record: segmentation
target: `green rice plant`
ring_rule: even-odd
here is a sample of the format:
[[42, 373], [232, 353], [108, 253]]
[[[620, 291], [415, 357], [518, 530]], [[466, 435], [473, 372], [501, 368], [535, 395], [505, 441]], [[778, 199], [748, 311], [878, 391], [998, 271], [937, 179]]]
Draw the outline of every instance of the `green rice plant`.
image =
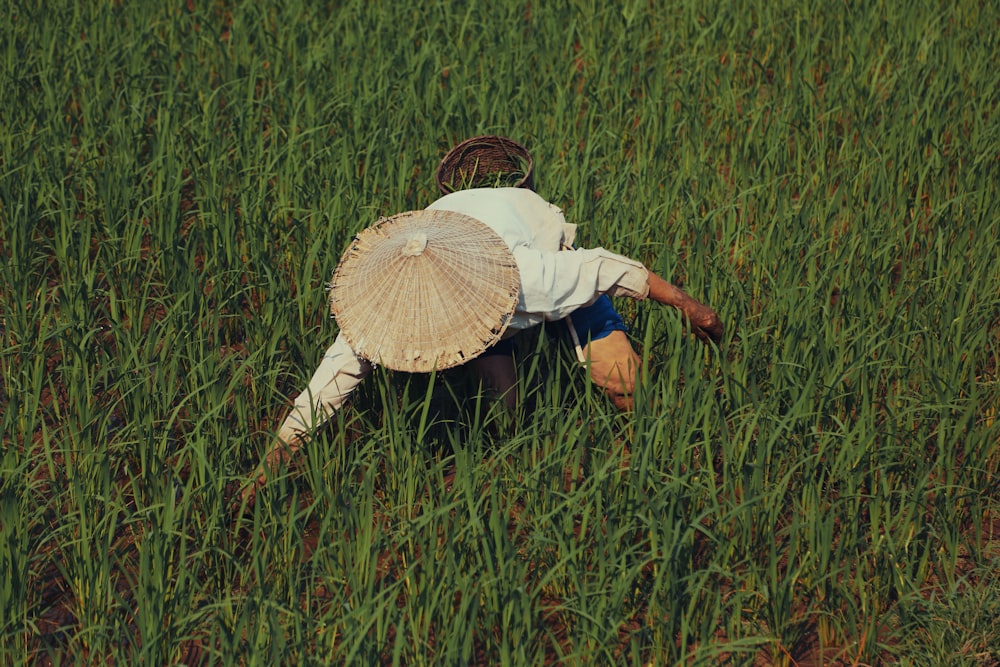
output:
[[[817, 662], [987, 665], [996, 662], [998, 403], [998, 76], [997, 10], [981, 3], [801, 7], [799, 3], [486, 3], [377, 6], [350, 0], [325, 7], [306, 2], [8, 4], [0, 34], [0, 508], [0, 651], [4, 664], [147, 663], [222, 664], [724, 664]], [[552, 325], [519, 349], [519, 409], [508, 415], [462, 371], [412, 378], [379, 371], [248, 508], [236, 500], [288, 405], [337, 331], [327, 315], [325, 286], [348, 239], [380, 216], [426, 206], [436, 196], [433, 172], [448, 147], [487, 132], [516, 137], [532, 152], [535, 186], [579, 226], [578, 243], [633, 255], [718, 310], [728, 329], [718, 350], [694, 343], [675, 314], [644, 303], [618, 302], [645, 364], [634, 412], [623, 416], [591, 385]]]
[[31, 618], [28, 593], [33, 582], [31, 556], [32, 552], [31, 527], [40, 518], [31, 509], [30, 486], [26, 484], [15, 486], [12, 480], [28, 476], [26, 461], [20, 464], [14, 459], [14, 450], [8, 450], [3, 461], [4, 469], [12, 472], [5, 479], [0, 508], [0, 531], [3, 536], [1, 558], [7, 575], [0, 589], [0, 617], [3, 621], [3, 634], [5, 638], [3, 653], [5, 661], [13, 661], [16, 656], [25, 654], [28, 650], [29, 638], [35, 631]]

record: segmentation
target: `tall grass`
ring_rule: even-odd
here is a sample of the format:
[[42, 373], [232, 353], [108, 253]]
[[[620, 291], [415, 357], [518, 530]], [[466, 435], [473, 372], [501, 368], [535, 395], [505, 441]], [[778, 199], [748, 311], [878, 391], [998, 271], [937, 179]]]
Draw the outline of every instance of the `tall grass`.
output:
[[[801, 664], [1000, 665], [998, 348], [1000, 344], [1000, 123], [1000, 14], [989, 2], [834, 4], [805, 8], [793, 2], [382, 3], [346, 2], [6, 3], [0, 37], [0, 424], [0, 652], [4, 664]], [[580, 241], [634, 255], [716, 308], [729, 328], [719, 350], [686, 338], [677, 315], [644, 303], [619, 303], [646, 363], [633, 414], [621, 415], [586, 380], [556, 331], [530, 339], [519, 353], [521, 408], [507, 415], [458, 371], [431, 378], [377, 372], [347, 409], [248, 507], [233, 506], [279, 421], [336, 331], [326, 312], [324, 286], [348, 238], [381, 215], [425, 206], [435, 198], [433, 169], [452, 143], [485, 131], [507, 134], [533, 150], [537, 188], [580, 224]]]

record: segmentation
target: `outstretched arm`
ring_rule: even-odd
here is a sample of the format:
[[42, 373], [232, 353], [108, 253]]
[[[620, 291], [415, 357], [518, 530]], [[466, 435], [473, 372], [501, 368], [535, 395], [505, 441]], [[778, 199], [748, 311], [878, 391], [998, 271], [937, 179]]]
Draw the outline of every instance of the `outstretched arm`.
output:
[[600, 294], [637, 299], [651, 298], [659, 303], [679, 309], [690, 325], [691, 330], [700, 340], [720, 343], [723, 333], [723, 325], [715, 312], [651, 271], [640, 262], [601, 248], [581, 249], [556, 252], [546, 252], [519, 245], [513, 251], [522, 279], [517, 316], [530, 325], [545, 320], [561, 319], [578, 308], [590, 304]]
[[326, 351], [307, 388], [295, 400], [293, 406], [278, 432], [276, 440], [255, 473], [255, 483], [244, 491], [244, 499], [251, 499], [259, 486], [265, 483], [268, 471], [275, 472], [308, 440], [312, 431], [325, 422], [340, 408], [357, 386], [371, 372], [371, 364], [357, 356], [342, 336], [338, 335], [335, 341]]
[[710, 308], [694, 299], [685, 292], [649, 270], [649, 292], [648, 297], [662, 304], [678, 308], [689, 323], [692, 331], [699, 339], [705, 342], [711, 340], [717, 344], [721, 341], [724, 330], [723, 324], [717, 314]]

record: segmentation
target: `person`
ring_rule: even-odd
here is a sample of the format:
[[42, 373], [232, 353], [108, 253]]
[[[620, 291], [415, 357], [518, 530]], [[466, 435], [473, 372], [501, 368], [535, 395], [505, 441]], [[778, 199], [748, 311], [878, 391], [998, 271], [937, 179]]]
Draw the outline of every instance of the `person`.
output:
[[[425, 209], [391, 217], [362, 232], [341, 259], [331, 285], [331, 306], [341, 330], [323, 356], [307, 387], [297, 396], [245, 495], [250, 495], [309, 439], [311, 433], [338, 411], [377, 362], [398, 370], [429, 370], [442, 367], [440, 354], [427, 362], [426, 354], [408, 348], [400, 361], [389, 363], [386, 340], [413, 348], [408, 328], [432, 322], [462, 308], [420, 308], [401, 324], [388, 317], [400, 309], [399, 304], [416, 297], [394, 294], [420, 286], [421, 279], [399, 279], [398, 269], [379, 268], [364, 255], [391, 233], [392, 222], [417, 223], [433, 233], [447, 226], [471, 229], [478, 225], [497, 237], [515, 265], [516, 299], [498, 310], [500, 322], [479, 338], [494, 336], [483, 349], [462, 350], [449, 365], [466, 364], [511, 407], [516, 403], [516, 372], [509, 342], [514, 334], [549, 321], [565, 320], [576, 344], [578, 357], [588, 367], [591, 378], [620, 410], [630, 410], [640, 359], [628, 339], [624, 324], [607, 297], [650, 299], [680, 311], [692, 333], [704, 342], [721, 343], [724, 326], [715, 312], [637, 261], [601, 248], [574, 248], [576, 226], [566, 222], [563, 211], [528, 188], [506, 187], [459, 190], [437, 199]], [[346, 285], [357, 274], [346, 269], [368, 260], [365, 270], [388, 285], [345, 297]], [[420, 239], [407, 241], [399, 254], [423, 259], [430, 254], [426, 233], [407, 233]], [[380, 295], [391, 293], [393, 306], [373, 304], [369, 295]], [[379, 330], [360, 332], [354, 312], [372, 314], [362, 326]], [[452, 270], [448, 282], [461, 282], [463, 273]], [[366, 275], [357, 283], [370, 286], [373, 277]], [[434, 285], [435, 294], [451, 286]], [[465, 272], [492, 274], [492, 270]], [[424, 366], [411, 365], [413, 358]]]
[[[623, 321], [608, 296], [626, 296], [640, 299], [648, 297], [662, 304], [678, 308], [691, 325], [693, 333], [702, 340], [720, 342], [724, 329], [715, 312], [637, 262], [614, 254], [612, 265], [644, 287], [621, 290], [618, 284], [609, 289], [599, 289], [596, 300], [590, 290], [594, 278], [584, 275], [574, 284], [575, 276], [566, 272], [561, 275], [583, 294], [571, 302], [575, 309], [568, 312], [550, 313], [546, 320], [565, 318], [570, 334], [577, 347], [578, 360], [588, 368], [591, 380], [605, 392], [617, 408], [630, 410], [635, 382], [641, 359], [632, 346]], [[457, 211], [481, 220], [499, 232], [511, 247], [529, 247], [540, 252], [572, 251], [577, 227], [567, 223], [562, 211], [529, 188], [485, 188], [461, 190], [445, 195], [430, 205], [427, 209]], [[495, 346], [471, 362], [472, 370], [511, 406], [517, 401], [514, 364], [509, 343]], [[548, 283], [542, 291], [556, 293], [562, 288]], [[592, 252], [607, 253], [602, 247]], [[529, 324], [538, 324], [541, 320], [537, 318]]]

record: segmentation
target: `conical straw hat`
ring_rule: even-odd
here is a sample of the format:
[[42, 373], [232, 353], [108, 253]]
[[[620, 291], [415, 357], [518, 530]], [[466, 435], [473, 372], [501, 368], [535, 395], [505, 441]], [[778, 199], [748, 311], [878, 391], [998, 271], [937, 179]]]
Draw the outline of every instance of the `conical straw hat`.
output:
[[441, 210], [410, 211], [385, 218], [358, 234], [343, 255], [333, 275], [330, 296], [331, 310], [344, 336], [359, 356], [392, 369], [411, 372], [428, 372], [456, 366], [474, 358], [501, 338], [515, 309], [519, 290], [519, 275], [513, 256], [500, 236], [484, 223], [463, 214]]

